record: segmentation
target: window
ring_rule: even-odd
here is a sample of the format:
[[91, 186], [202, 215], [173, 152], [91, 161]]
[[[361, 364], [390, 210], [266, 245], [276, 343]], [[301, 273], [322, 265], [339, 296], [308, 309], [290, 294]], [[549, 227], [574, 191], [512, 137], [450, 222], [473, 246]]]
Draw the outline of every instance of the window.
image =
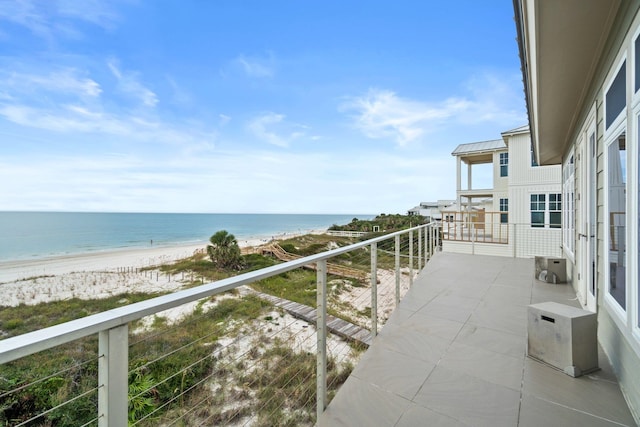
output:
[[546, 194], [531, 194], [531, 227], [544, 227], [544, 223], [546, 206]]
[[530, 153], [531, 161], [531, 165], [532, 167], [536, 167], [539, 166], [539, 165], [536, 159], [534, 149], [533, 142], [531, 145]]
[[606, 123], [607, 130], [624, 109], [626, 106], [626, 61], [624, 61], [621, 67], [611, 85], [607, 91], [605, 97]]
[[508, 199], [506, 198], [500, 198], [499, 200], [500, 216], [500, 223], [504, 224], [508, 223]]
[[500, 175], [501, 177], [505, 177], [508, 176], [508, 153], [500, 153], [499, 155]]
[[563, 167], [563, 196], [564, 200], [563, 221], [563, 247], [572, 254], [574, 253], [575, 239], [575, 202], [574, 198], [575, 186], [575, 172], [574, 155], [571, 155]]
[[549, 194], [549, 224], [550, 228], [561, 228], [562, 205], [561, 201], [562, 197], [562, 194], [557, 194]]
[[626, 170], [627, 166], [626, 155], [626, 138], [624, 133], [608, 144], [607, 176], [608, 180], [608, 207], [607, 211], [608, 217], [608, 245], [609, 269], [608, 292], [622, 309], [626, 310], [626, 180]]
[[635, 78], [635, 83], [634, 87], [636, 93], [640, 88], [640, 36], [635, 39], [634, 48], [635, 73], [634, 80]]

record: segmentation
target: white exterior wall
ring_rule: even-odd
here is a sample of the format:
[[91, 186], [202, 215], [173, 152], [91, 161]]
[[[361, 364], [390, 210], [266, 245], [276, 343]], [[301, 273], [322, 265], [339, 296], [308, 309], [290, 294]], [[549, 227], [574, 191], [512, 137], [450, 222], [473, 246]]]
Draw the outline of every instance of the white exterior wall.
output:
[[[493, 153], [493, 187], [494, 193], [499, 192], [506, 192], [508, 187], [509, 180], [509, 176], [505, 177], [500, 177], [500, 153], [504, 153], [509, 152], [506, 150], [502, 150]], [[508, 176], [512, 171], [511, 156], [509, 153], [509, 159]]]
[[509, 187], [547, 184], [552, 185], [560, 185], [561, 179], [561, 165], [543, 166], [531, 166], [531, 140], [529, 132], [508, 136], [509, 156], [510, 160], [516, 167], [510, 168]]
[[[640, 175], [638, 161], [640, 154], [637, 148], [640, 141], [638, 125], [637, 106], [640, 100], [640, 95], [633, 93], [633, 60], [640, 52], [634, 52], [634, 42], [640, 33], [639, 5], [635, 4], [628, 11], [619, 15], [615, 23], [596, 74], [591, 83], [584, 102], [574, 114], [579, 118], [574, 130], [573, 140], [564, 155], [563, 162], [573, 153], [576, 157], [575, 191], [576, 197], [576, 208], [575, 217], [576, 225], [575, 256], [573, 260], [568, 256], [567, 263], [574, 278], [574, 286], [584, 306], [584, 296], [579, 288], [577, 276], [588, 274], [589, 266], [582, 261], [581, 244], [577, 234], [586, 232], [585, 223], [586, 213], [581, 210], [582, 206], [578, 199], [586, 196], [583, 191], [591, 186], [590, 177], [584, 175], [581, 163], [586, 160], [576, 155], [586, 153], [584, 135], [595, 111], [597, 150], [596, 177], [596, 208], [597, 214], [596, 237], [596, 277], [598, 325], [598, 338], [614, 369], [624, 395], [637, 421], [640, 421], [640, 329], [638, 325], [638, 312], [640, 308], [638, 278], [640, 274], [638, 263], [639, 254], [637, 217], [640, 213], [638, 194], [640, 183]], [[626, 122], [628, 160], [627, 201], [627, 301], [626, 311], [622, 313], [607, 300], [608, 260], [607, 200], [606, 176], [609, 168], [605, 163], [606, 142], [604, 93], [611, 81], [611, 75], [616, 72], [623, 56], [627, 63], [627, 107], [621, 115]]]

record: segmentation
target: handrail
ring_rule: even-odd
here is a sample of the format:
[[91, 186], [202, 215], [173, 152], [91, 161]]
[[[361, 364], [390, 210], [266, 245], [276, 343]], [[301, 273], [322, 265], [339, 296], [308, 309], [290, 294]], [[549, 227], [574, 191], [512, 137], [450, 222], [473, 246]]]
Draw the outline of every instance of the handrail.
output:
[[0, 365], [5, 363], [106, 330], [122, 326], [146, 316], [233, 289], [237, 287], [267, 278], [313, 263], [326, 260], [335, 256], [398, 236], [408, 233], [409, 231], [427, 227], [432, 224], [425, 224], [353, 244], [251, 272], [209, 283], [196, 287], [157, 297], [147, 300], [64, 323], [6, 339], [0, 341]]

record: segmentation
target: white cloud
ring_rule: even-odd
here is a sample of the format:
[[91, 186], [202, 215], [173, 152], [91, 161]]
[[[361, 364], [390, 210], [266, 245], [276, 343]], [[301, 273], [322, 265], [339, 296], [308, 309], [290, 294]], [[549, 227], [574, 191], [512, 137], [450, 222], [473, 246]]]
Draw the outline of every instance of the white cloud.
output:
[[112, 58], [107, 64], [112, 73], [118, 81], [119, 90], [126, 95], [131, 97], [137, 100], [147, 107], [155, 107], [158, 102], [158, 98], [156, 94], [139, 82], [139, 76], [137, 73], [127, 72], [122, 72], [119, 67], [118, 61]]
[[227, 115], [223, 114], [219, 114], [219, 124], [222, 128], [224, 126], [231, 121], [231, 117]]
[[83, 37], [75, 22], [83, 22], [92, 24], [109, 30], [114, 27], [119, 18], [117, 13], [113, 9], [113, 1], [89, 0], [78, 1], [72, 0], [49, 0], [45, 1], [33, 0], [19, 0], [17, 1], [6, 1], [0, 2], [0, 20], [8, 21], [26, 28], [34, 34], [51, 42], [58, 36], [75, 39]]
[[81, 76], [83, 73], [76, 69], [70, 68], [64, 68], [52, 71], [47, 74], [21, 73], [4, 71], [0, 76], [0, 88], [10, 92], [26, 94], [35, 93], [43, 91], [60, 93], [73, 96], [88, 97], [99, 97], [102, 92], [102, 88], [97, 82], [90, 78]]
[[242, 55], [236, 58], [235, 62], [237, 62], [248, 76], [262, 78], [269, 77], [273, 77], [275, 72], [274, 67], [274, 59], [271, 53], [267, 58], [249, 57]]
[[443, 127], [451, 127], [461, 123], [469, 124], [488, 122], [493, 122], [498, 125], [518, 123], [527, 120], [523, 110], [524, 104], [513, 91], [518, 85], [505, 83], [496, 77], [485, 75], [474, 79], [466, 84], [468, 92], [463, 97], [451, 97], [435, 102], [428, 102], [401, 97], [391, 90], [371, 89], [365, 95], [350, 98], [339, 107], [340, 111], [353, 113], [354, 126], [371, 139], [391, 139], [401, 146], [424, 139], [425, 135]]
[[255, 118], [248, 123], [248, 128], [256, 137], [273, 145], [281, 147], [288, 147], [291, 142], [304, 136], [306, 134], [299, 129], [306, 129], [306, 126], [285, 121], [286, 115], [268, 112]]
[[112, 29], [119, 20], [119, 16], [113, 9], [114, 0], [84, 0], [80, 1], [74, 0], [57, 0], [60, 15], [77, 19], [83, 21], [88, 22], [106, 29]]
[[176, 104], [182, 106], [193, 106], [193, 99], [190, 93], [189, 93], [184, 89], [171, 77], [167, 77], [167, 81], [172, 89], [172, 101]]

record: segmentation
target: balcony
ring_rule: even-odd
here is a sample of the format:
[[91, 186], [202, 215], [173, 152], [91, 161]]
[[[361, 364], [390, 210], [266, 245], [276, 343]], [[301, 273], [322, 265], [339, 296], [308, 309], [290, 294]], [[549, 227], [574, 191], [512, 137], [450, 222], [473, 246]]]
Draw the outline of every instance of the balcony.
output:
[[637, 425], [626, 404], [606, 355], [599, 350], [600, 371], [576, 379], [526, 356], [527, 305], [547, 301], [579, 306], [570, 285], [553, 285], [534, 280], [534, 260], [476, 255], [438, 253], [427, 265], [371, 346], [321, 417], [318, 424], [323, 426], [356, 425], [413, 426], [417, 425], [480, 426]]
[[[570, 285], [551, 285], [534, 280], [532, 259], [444, 253], [434, 253], [439, 243], [438, 224], [430, 224], [134, 304], [0, 341], [0, 368], [19, 365], [33, 354], [44, 364], [58, 346], [71, 346], [75, 356], [59, 371], [46, 374], [41, 366], [37, 380], [0, 376], [3, 409], [29, 402], [34, 390], [52, 389], [67, 378], [85, 388], [74, 390], [75, 396], [52, 392], [51, 407], [43, 412], [1, 421], [9, 425], [46, 425], [51, 415], [61, 419], [80, 406], [89, 412], [85, 425], [119, 426], [132, 425], [271, 425], [276, 424], [317, 425], [514, 425], [635, 425], [604, 353], [599, 355], [601, 371], [575, 379], [526, 357], [526, 305], [546, 301], [577, 305]], [[227, 291], [267, 278], [292, 274], [304, 267], [317, 277], [314, 323], [288, 318], [267, 302], [253, 304], [262, 308], [247, 327], [233, 320], [219, 321], [214, 304], [222, 305]], [[343, 303], [344, 282], [330, 275], [331, 264], [348, 253], [350, 266], [370, 272], [366, 280], [353, 283], [359, 313], [366, 313], [364, 322], [353, 313], [349, 320], [370, 331], [370, 347], [366, 351], [331, 334], [331, 316]], [[170, 310], [198, 302], [199, 311], [185, 323], [167, 324], [146, 333], [142, 329]], [[152, 376], [154, 365], [170, 358], [172, 369]], [[169, 334], [178, 334], [179, 346], [168, 348]], [[135, 404], [147, 405], [145, 412], [135, 410]], [[345, 365], [355, 364], [350, 377]], [[391, 313], [383, 307], [396, 307]]]

